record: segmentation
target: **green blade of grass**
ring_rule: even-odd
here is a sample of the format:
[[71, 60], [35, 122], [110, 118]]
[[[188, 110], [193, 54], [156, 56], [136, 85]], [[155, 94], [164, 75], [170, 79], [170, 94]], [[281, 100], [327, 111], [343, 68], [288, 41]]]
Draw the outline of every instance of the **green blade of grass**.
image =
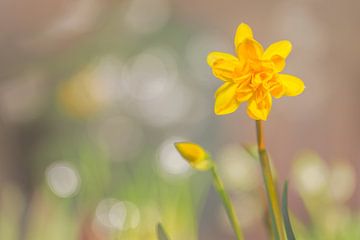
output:
[[158, 223], [157, 226], [157, 232], [158, 240], [170, 240], [170, 239], [167, 234], [164, 228], [161, 223]]
[[284, 185], [282, 197], [282, 213], [284, 221], [287, 238], [289, 240], [294, 240], [296, 239], [292, 228], [288, 212], [288, 182], [286, 181]]

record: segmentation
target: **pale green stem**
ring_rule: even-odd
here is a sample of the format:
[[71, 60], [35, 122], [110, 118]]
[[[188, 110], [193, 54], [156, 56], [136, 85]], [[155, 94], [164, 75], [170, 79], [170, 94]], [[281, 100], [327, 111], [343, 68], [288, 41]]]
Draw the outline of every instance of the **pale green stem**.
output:
[[214, 184], [216, 190], [220, 196], [223, 204], [225, 208], [226, 212], [231, 224], [237, 238], [237, 240], [242, 240], [244, 239], [242, 231], [241, 231], [237, 216], [236, 215], [235, 211], [229, 196], [227, 192], [225, 191], [223, 183], [219, 175], [215, 166], [214, 165], [210, 168], [213, 176]]
[[261, 166], [263, 178], [266, 189], [267, 196], [269, 203], [269, 209], [273, 214], [275, 223], [276, 231], [280, 239], [281, 240], [286, 240], [285, 236], [284, 227], [282, 216], [279, 203], [277, 192], [273, 177], [271, 172], [271, 168], [269, 158], [266, 150], [263, 133], [263, 128], [262, 121], [258, 120], [256, 122], [257, 135], [258, 145], [258, 149]]

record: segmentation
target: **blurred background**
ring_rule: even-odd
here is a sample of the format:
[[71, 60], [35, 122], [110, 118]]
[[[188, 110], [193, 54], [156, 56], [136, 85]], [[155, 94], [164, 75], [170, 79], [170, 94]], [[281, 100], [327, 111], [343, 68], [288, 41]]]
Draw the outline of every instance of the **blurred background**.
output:
[[295, 230], [299, 239], [360, 239], [360, 188], [359, 184], [360, 162], [360, 99], [359, 64], [360, 60], [359, 1], [291, 0], [258, 1], [152, 0], [0, 0], [0, 239], [54, 240], [59, 239], [104, 240], [109, 239], [156, 239], [155, 224], [162, 222], [173, 240], [234, 239], [218, 197], [211, 187], [209, 174], [193, 172], [172, 147], [175, 141], [188, 140], [200, 143], [214, 155], [227, 188], [230, 192], [248, 239], [267, 239], [264, 218], [264, 201], [258, 163], [241, 146], [255, 143], [255, 129], [243, 106], [234, 114], [216, 117], [213, 112], [214, 91], [222, 83], [213, 77], [206, 63], [207, 54], [214, 50], [232, 53], [234, 32], [239, 23], [246, 22], [253, 28], [255, 37], [266, 46], [278, 40], [289, 39], [294, 45], [285, 71], [303, 79], [307, 89], [300, 97], [276, 100], [269, 119], [265, 124], [267, 144], [276, 168], [280, 186], [287, 178], [290, 182], [289, 199]]

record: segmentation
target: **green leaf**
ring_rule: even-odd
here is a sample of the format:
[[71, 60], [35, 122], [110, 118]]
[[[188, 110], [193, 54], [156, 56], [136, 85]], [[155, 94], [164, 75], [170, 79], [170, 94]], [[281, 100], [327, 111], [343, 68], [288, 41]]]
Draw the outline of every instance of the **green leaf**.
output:
[[289, 216], [288, 209], [288, 182], [286, 181], [284, 185], [282, 197], [282, 213], [284, 221], [287, 238], [289, 240], [294, 240], [296, 239], [292, 228]]
[[170, 239], [167, 234], [164, 228], [161, 223], [158, 223], [157, 226], [157, 232], [158, 240], [170, 240]]
[[254, 159], [257, 160], [259, 160], [258, 149], [256, 145], [252, 145], [242, 144], [243, 149]]
[[274, 238], [272, 239], [276, 240], [280, 240], [280, 237], [276, 227], [275, 220], [275, 218], [272, 207], [271, 208], [271, 204], [268, 200], [268, 213], [267, 213], [270, 223], [271, 227], [270, 229], [272, 233]]

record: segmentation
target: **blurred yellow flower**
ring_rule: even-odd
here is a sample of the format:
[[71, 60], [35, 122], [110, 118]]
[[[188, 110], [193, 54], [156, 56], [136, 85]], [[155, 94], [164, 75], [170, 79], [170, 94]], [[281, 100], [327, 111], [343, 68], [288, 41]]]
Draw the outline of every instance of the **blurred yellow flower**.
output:
[[198, 170], [204, 171], [209, 170], [212, 165], [212, 163], [206, 151], [200, 146], [196, 144], [189, 142], [177, 142], [179, 143], [175, 143], [175, 146], [178, 151], [185, 160], [194, 168]]
[[103, 108], [104, 103], [100, 97], [96, 94], [100, 86], [96, 82], [96, 75], [93, 68], [87, 67], [74, 75], [71, 78], [60, 83], [58, 89], [58, 102], [63, 111], [73, 117], [81, 119], [85, 119], [94, 115], [98, 112]]
[[280, 73], [285, 67], [285, 60], [291, 51], [292, 47], [291, 43], [286, 40], [280, 41], [272, 44], [264, 51], [263, 46], [253, 38], [252, 30], [247, 24], [241, 23], [237, 29], [234, 43], [237, 57], [226, 53], [218, 52], [211, 52], [208, 56], [207, 61], [216, 77], [224, 81], [224, 84], [216, 91], [215, 95], [216, 99], [215, 104], [215, 113], [219, 115], [228, 114], [234, 112], [242, 102], [248, 101], [247, 113], [252, 119], [259, 120], [266, 120], [271, 109], [272, 103], [272, 97], [279, 98], [283, 96], [295, 96], [301, 94], [304, 89], [304, 83], [298, 78], [294, 76]]

